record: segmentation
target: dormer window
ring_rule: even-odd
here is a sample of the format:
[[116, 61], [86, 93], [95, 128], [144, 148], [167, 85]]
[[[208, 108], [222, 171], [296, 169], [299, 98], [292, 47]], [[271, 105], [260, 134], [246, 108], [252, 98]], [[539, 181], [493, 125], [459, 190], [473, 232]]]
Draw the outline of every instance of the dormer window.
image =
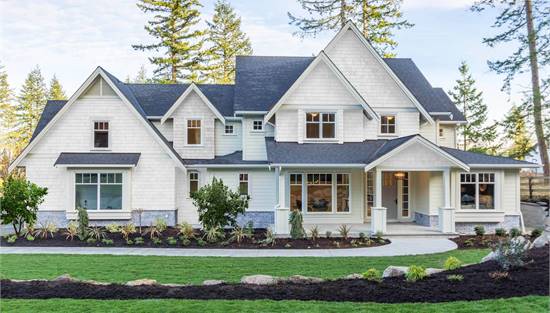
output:
[[109, 122], [107, 121], [95, 121], [94, 124], [94, 148], [104, 149], [109, 148]]
[[190, 145], [200, 145], [201, 143], [201, 120], [197, 119], [189, 119], [191, 120], [187, 120], [187, 144]]
[[306, 115], [306, 139], [334, 139], [336, 126], [335, 125], [335, 113], [308, 112]]
[[382, 115], [381, 118], [381, 124], [380, 122], [381, 127], [380, 130], [381, 134], [395, 134], [396, 132], [396, 119], [395, 115]]

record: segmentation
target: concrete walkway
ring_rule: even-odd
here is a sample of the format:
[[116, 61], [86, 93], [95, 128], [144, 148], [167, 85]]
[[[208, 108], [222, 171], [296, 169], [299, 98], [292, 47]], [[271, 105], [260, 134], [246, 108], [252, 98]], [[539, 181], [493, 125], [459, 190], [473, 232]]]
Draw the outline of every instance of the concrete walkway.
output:
[[0, 247], [0, 254], [101, 254], [114, 255], [167, 256], [219, 257], [343, 257], [390, 256], [413, 255], [439, 253], [456, 249], [457, 245], [453, 242], [445, 238], [435, 237], [391, 237], [392, 243], [384, 246], [368, 248], [336, 249], [226, 249], [202, 249], [180, 248], [121, 248], [111, 247], [107, 248], [101, 247], [16, 247], [4, 246]]

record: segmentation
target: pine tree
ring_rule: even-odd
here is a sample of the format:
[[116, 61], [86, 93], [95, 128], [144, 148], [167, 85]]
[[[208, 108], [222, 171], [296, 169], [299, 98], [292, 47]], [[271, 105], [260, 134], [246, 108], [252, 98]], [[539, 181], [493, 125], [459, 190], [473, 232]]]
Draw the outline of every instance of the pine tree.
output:
[[212, 46], [207, 50], [208, 64], [207, 78], [214, 83], [221, 83], [225, 84], [234, 82], [235, 70], [235, 57], [238, 55], [248, 55], [252, 54], [252, 49], [250, 40], [241, 29], [241, 18], [237, 16], [230, 4], [223, 0], [219, 0], [215, 6], [215, 12], [211, 22], [207, 21], [208, 28], [207, 33], [207, 42]]
[[145, 13], [155, 13], [154, 17], [145, 25], [145, 31], [158, 40], [157, 44], [133, 45], [134, 49], [142, 51], [162, 51], [163, 55], [150, 57], [149, 61], [157, 67], [154, 71], [154, 75], [162, 82], [174, 83], [179, 80], [192, 81], [199, 81], [204, 78], [202, 72], [204, 32], [195, 28], [200, 19], [200, 13], [198, 9], [201, 5], [198, 0], [140, 0], [137, 6]]
[[533, 117], [534, 124], [540, 158], [544, 168], [544, 176], [550, 176], [550, 161], [548, 153], [548, 135], [545, 131], [543, 116], [543, 100], [541, 86], [540, 72], [544, 73], [546, 68], [550, 63], [550, 4], [548, 0], [520, 0], [516, 1], [502, 0], [480, 0], [472, 7], [473, 11], [481, 12], [487, 8], [496, 9], [500, 11], [495, 20], [493, 27], [503, 31], [492, 37], [484, 38], [483, 42], [492, 48], [500, 44], [513, 42], [516, 50], [503, 60], [489, 61], [489, 68], [499, 74], [505, 74], [503, 89], [510, 91], [511, 83], [517, 75], [527, 72], [531, 73], [531, 84], [530, 89], [532, 105], [530, 111]]
[[463, 150], [491, 153], [495, 151], [494, 143], [496, 136], [496, 125], [486, 126], [487, 114], [487, 106], [483, 100], [482, 92], [477, 90], [474, 80], [470, 72], [469, 67], [466, 62], [462, 62], [459, 68], [460, 76], [452, 90], [449, 92], [452, 97], [454, 102], [462, 111], [468, 123], [459, 128], [460, 136], [462, 136], [464, 146]]
[[297, 33], [302, 37], [311, 35], [314, 36], [323, 31], [328, 30], [338, 30], [349, 20], [353, 21], [362, 31], [363, 34], [380, 54], [385, 57], [395, 57], [393, 50], [397, 47], [397, 43], [394, 39], [393, 31], [415, 26], [404, 19], [401, 10], [402, 0], [298, 0], [304, 10], [306, 10], [308, 17], [297, 17], [289, 12], [290, 23], [295, 25], [301, 30]]
[[54, 73], [54, 75], [51, 81], [50, 80], [50, 85], [48, 93], [48, 99], [51, 100], [66, 100], [67, 98], [65, 93], [61, 84], [57, 78]]
[[37, 124], [46, 102], [47, 98], [47, 89], [40, 69], [37, 65], [28, 75], [23, 85], [18, 98], [15, 127], [11, 134], [14, 138], [18, 138], [18, 143], [23, 146], [28, 143]]
[[511, 144], [505, 152], [505, 155], [514, 158], [522, 160], [532, 151], [535, 146], [531, 139], [531, 137], [528, 132], [525, 116], [520, 107], [516, 106], [513, 106], [502, 122], [504, 129], [505, 138], [508, 143], [511, 139]]
[[148, 83], [152, 83], [153, 81], [152, 79], [148, 77], [148, 74], [146, 69], [144, 65], [141, 65], [141, 66], [138, 72], [133, 80], [133, 83], [139, 83], [143, 84]]
[[15, 148], [16, 139], [11, 137], [11, 133], [15, 125], [16, 113], [16, 108], [13, 102], [13, 92], [9, 85], [7, 72], [3, 70], [3, 66], [0, 65], [0, 135], [0, 150], [2, 154], [2, 158], [6, 157], [8, 161], [11, 160], [10, 156], [17, 152]]

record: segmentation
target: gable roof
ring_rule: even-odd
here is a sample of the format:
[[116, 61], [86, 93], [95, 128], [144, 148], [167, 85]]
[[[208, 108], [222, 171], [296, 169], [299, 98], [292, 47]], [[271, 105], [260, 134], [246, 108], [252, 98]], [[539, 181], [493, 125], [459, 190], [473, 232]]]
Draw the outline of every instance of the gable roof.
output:
[[441, 147], [441, 148], [461, 161], [470, 165], [473, 167], [481, 167], [485, 165], [496, 166], [500, 165], [503, 167], [539, 167], [541, 165], [530, 162], [515, 159], [507, 157], [497, 156], [493, 156], [481, 153], [466, 151], [445, 147]]
[[197, 86], [197, 85], [192, 82], [185, 91], [174, 103], [162, 117], [161, 119], [161, 123], [164, 123], [175, 111], [191, 93], [195, 92], [217, 118], [225, 125], [225, 119], [218, 110]]

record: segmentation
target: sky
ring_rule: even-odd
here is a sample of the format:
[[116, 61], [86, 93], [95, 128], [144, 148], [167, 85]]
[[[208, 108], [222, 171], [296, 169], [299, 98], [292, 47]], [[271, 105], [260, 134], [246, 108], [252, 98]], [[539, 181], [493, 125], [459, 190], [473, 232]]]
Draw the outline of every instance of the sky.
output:
[[[147, 58], [149, 52], [135, 51], [130, 45], [155, 41], [142, 29], [149, 17], [137, 8], [135, 0], [0, 0], [0, 62], [7, 72], [11, 87], [18, 92], [26, 76], [36, 65], [40, 66], [42, 73], [49, 82], [54, 73], [62, 84], [67, 94], [71, 96], [97, 66], [103, 67], [123, 81], [128, 75], [132, 78], [143, 64], [151, 74], [153, 69]], [[497, 31], [491, 28], [496, 13], [491, 11], [481, 14], [472, 12], [468, 9], [474, 0], [405, 0], [403, 6], [404, 18], [415, 24], [413, 28], [396, 32], [397, 57], [412, 58], [434, 87], [441, 87], [449, 91], [458, 77], [458, 66], [463, 59], [468, 63], [489, 107], [489, 119], [500, 119], [510, 107], [511, 103], [520, 99], [519, 91], [528, 87], [528, 77], [521, 77], [515, 82], [511, 95], [500, 91], [503, 77], [489, 71], [486, 61], [510, 55], [514, 50], [511, 44], [490, 49], [481, 42], [483, 38], [493, 34]], [[315, 38], [300, 39], [292, 34], [297, 29], [288, 23], [287, 11], [298, 15], [303, 12], [296, 0], [229, 0], [242, 19], [242, 28], [250, 37], [255, 55], [294, 55], [309, 56], [318, 54], [334, 36], [334, 32], [327, 32]], [[204, 20], [210, 20], [213, 13], [214, 0], [203, 1], [201, 28], [205, 26]]]

